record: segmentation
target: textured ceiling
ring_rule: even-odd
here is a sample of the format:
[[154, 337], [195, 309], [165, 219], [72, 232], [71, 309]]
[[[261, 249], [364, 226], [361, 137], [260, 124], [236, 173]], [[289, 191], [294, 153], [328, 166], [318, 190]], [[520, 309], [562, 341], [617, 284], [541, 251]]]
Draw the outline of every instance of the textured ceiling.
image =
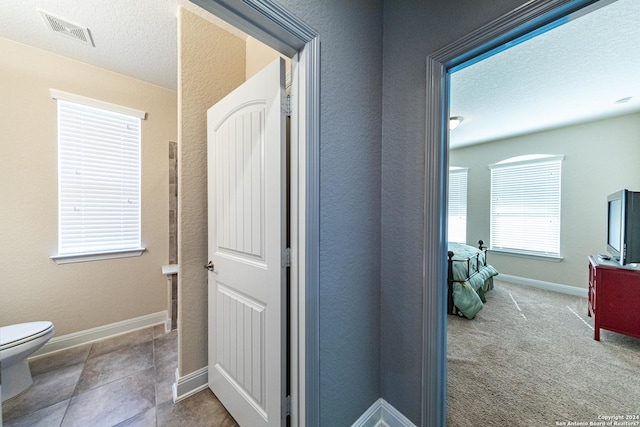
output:
[[[610, 116], [625, 114], [640, 110], [640, 0], [619, 0], [452, 74], [450, 116], [464, 116], [462, 124], [450, 132], [450, 143], [452, 148]], [[632, 96], [628, 103], [620, 104], [615, 101]]]
[[[186, 0], [2, 0], [0, 4], [0, 37], [49, 51], [173, 90], [177, 89], [177, 9], [180, 5], [228, 29], [226, 25]], [[56, 33], [46, 26], [38, 10], [44, 11], [72, 24], [89, 28], [95, 47], [89, 46]], [[235, 30], [236, 35], [243, 36], [239, 31]]]
[[[640, 0], [620, 0], [452, 74], [451, 79], [451, 116], [464, 116], [463, 124], [451, 132], [451, 144], [453, 148], [593, 119], [640, 110]], [[181, 5], [242, 37], [247, 37], [185, 0], [0, 0], [0, 36], [143, 80], [176, 91], [177, 81], [177, 6]], [[44, 24], [39, 9], [76, 25], [89, 28], [95, 48], [54, 33]], [[615, 104], [616, 99], [633, 97], [627, 104]]]

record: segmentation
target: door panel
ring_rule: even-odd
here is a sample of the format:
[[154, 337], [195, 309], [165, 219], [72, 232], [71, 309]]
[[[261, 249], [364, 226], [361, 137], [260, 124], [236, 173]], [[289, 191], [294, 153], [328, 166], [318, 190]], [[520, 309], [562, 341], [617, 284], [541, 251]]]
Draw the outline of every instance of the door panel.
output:
[[245, 399], [254, 401], [257, 407], [264, 410], [265, 394], [264, 386], [265, 362], [264, 352], [265, 348], [264, 338], [265, 326], [265, 306], [259, 302], [239, 294], [230, 287], [218, 281], [217, 286], [217, 314], [217, 367], [228, 381], [232, 382], [247, 395]]
[[217, 206], [217, 232], [222, 238], [218, 245], [218, 249], [232, 252], [263, 261], [264, 217], [263, 159], [261, 154], [264, 150], [264, 142], [261, 137], [261, 129], [264, 123], [265, 102], [257, 102], [239, 108], [223, 121], [215, 132], [216, 165], [214, 171], [216, 175], [217, 193], [223, 196]]
[[209, 274], [209, 386], [240, 425], [253, 427], [282, 425], [285, 416], [283, 406], [286, 389], [286, 338], [285, 269], [282, 259], [285, 242], [285, 155], [285, 117], [282, 110], [284, 91], [284, 61], [279, 58], [208, 110], [208, 155], [209, 257], [215, 267]]

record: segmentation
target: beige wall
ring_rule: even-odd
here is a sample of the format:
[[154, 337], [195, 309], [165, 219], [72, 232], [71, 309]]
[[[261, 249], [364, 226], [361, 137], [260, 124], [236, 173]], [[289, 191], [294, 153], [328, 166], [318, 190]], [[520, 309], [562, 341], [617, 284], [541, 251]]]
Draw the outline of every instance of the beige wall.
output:
[[[59, 336], [160, 311], [167, 310], [166, 279], [159, 268], [168, 261], [168, 141], [176, 139], [176, 92], [0, 38], [0, 122], [3, 165], [1, 169], [0, 236], [2, 282], [0, 286], [0, 325], [39, 320], [52, 320]], [[142, 242], [147, 250], [141, 257], [58, 265], [49, 258], [57, 252], [57, 177], [56, 102], [50, 97], [49, 88], [56, 89], [146, 111], [148, 119], [142, 122]]]
[[207, 169], [206, 110], [243, 82], [246, 70], [244, 40], [225, 31], [204, 19], [180, 7], [178, 15], [178, 47], [179, 51], [178, 68], [178, 103], [179, 119], [178, 142], [178, 254], [179, 272], [178, 279], [179, 371], [182, 376], [207, 366], [207, 271], [203, 268], [207, 261]]
[[279, 57], [285, 58], [286, 68], [287, 72], [290, 72], [290, 66], [291, 62], [290, 59], [282, 55], [277, 51], [249, 36], [246, 39], [246, 79], [248, 79]]
[[565, 154], [562, 166], [561, 208], [561, 254], [563, 260], [558, 262], [490, 253], [489, 260], [501, 273], [586, 288], [588, 282], [587, 255], [606, 252], [606, 195], [624, 188], [640, 191], [640, 175], [637, 170], [640, 157], [640, 113], [623, 116], [478, 145], [450, 151], [450, 165], [468, 167], [468, 214], [467, 242], [474, 245], [479, 238], [489, 242], [490, 222], [490, 172], [488, 165], [515, 156], [527, 154]]

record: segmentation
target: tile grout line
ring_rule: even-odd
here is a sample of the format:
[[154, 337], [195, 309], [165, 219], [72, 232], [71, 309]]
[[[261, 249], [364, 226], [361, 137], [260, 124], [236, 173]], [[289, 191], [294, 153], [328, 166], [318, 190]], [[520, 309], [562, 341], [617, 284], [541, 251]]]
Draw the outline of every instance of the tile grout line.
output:
[[83, 367], [77, 379], [73, 390], [68, 400], [65, 410], [64, 414], [60, 422], [60, 427], [64, 424], [66, 418], [72, 401], [75, 396], [76, 389], [85, 370], [87, 362], [93, 348], [93, 343], [91, 343], [86, 356], [83, 361]]
[[152, 349], [153, 353], [154, 381], [154, 406], [153, 406], [155, 421], [155, 426], [158, 427], [158, 416], [157, 412], [158, 400], [158, 383], [157, 371], [156, 348], [156, 343], [155, 328], [153, 331], [153, 344]]
[[[86, 352], [76, 359], [77, 368], [78, 375], [74, 382], [69, 384], [71, 391], [64, 406], [58, 409], [57, 422], [58, 427], [75, 423], [79, 402], [78, 398], [88, 392], [94, 391], [130, 375], [115, 379], [108, 382], [83, 391], [79, 393], [80, 385], [90, 383], [83, 382], [83, 377], [93, 372], [93, 365], [92, 360], [110, 353], [125, 349], [125, 347], [113, 346], [96, 346], [97, 343], [91, 343], [86, 350]], [[164, 361], [165, 351], [175, 351], [168, 340], [172, 341], [176, 338], [168, 333], [160, 333], [151, 327], [151, 342], [145, 341], [151, 345], [151, 365], [148, 372], [154, 376], [148, 380], [153, 381], [153, 392], [152, 403], [151, 407], [115, 424], [129, 422], [137, 417], [141, 417], [150, 422], [153, 415], [154, 421], [150, 425], [161, 426], [160, 419], [158, 415], [158, 405], [159, 393], [163, 393], [165, 388], [164, 373], [164, 363], [161, 370], [158, 364]], [[59, 362], [56, 361], [49, 369], [60, 369]], [[144, 344], [131, 341], [126, 348]], [[99, 353], [108, 348], [112, 349], [106, 353]], [[61, 355], [63, 360], [67, 355]], [[150, 393], [152, 390], [147, 388]], [[84, 408], [81, 412], [85, 412]]]

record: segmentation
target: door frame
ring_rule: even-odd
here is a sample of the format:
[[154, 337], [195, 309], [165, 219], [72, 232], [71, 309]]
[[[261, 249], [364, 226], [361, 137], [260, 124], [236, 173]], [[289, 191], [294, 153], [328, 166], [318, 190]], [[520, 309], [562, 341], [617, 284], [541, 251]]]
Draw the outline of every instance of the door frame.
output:
[[[448, 129], [449, 105], [449, 71], [481, 60], [483, 55], [515, 39], [576, 12], [599, 0], [532, 0], [426, 57], [426, 107], [424, 225], [423, 278], [423, 325], [421, 426], [446, 426], [446, 415], [447, 355], [446, 340], [447, 336], [446, 251], [449, 134]], [[429, 215], [434, 205], [439, 207], [437, 215]]]
[[317, 32], [272, 0], [189, 0], [199, 6], [280, 53], [292, 58], [291, 109], [291, 207], [290, 216], [291, 258], [290, 277], [291, 295], [290, 352], [291, 382], [291, 427], [319, 425], [319, 196], [320, 82], [320, 40]]

